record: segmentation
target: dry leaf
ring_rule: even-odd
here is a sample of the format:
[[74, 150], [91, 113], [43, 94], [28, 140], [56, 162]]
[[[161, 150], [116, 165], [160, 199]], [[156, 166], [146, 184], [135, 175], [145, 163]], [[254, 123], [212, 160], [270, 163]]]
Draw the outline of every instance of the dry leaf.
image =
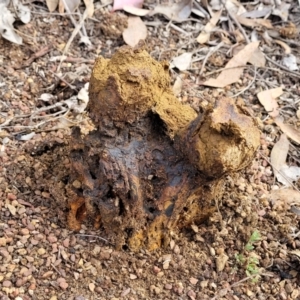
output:
[[293, 71], [297, 71], [299, 68], [297, 64], [297, 60], [296, 56], [293, 55], [293, 54], [289, 54], [285, 56], [284, 56], [282, 60], [282, 64], [288, 68], [289, 70]]
[[253, 28], [254, 27], [261, 26], [265, 27], [269, 29], [272, 29], [273, 27], [271, 21], [268, 19], [250, 19], [237, 15], [236, 14], [236, 18], [242, 25]]
[[279, 182], [288, 187], [292, 186], [292, 183], [296, 181], [300, 178], [300, 168], [296, 166], [289, 166], [285, 164], [280, 170], [276, 177]]
[[88, 93], [89, 83], [86, 83], [84, 87], [80, 90], [77, 96], [73, 96], [70, 98], [64, 101], [68, 107], [69, 109], [78, 114], [82, 113], [85, 110], [88, 103], [89, 99]]
[[258, 37], [258, 32], [255, 30], [254, 29], [251, 33], [250, 38], [251, 42], [255, 42], [260, 40], [259, 35]]
[[172, 68], [176, 67], [177, 68], [181, 71], [187, 70], [189, 67], [190, 66], [193, 53], [189, 52], [185, 53], [184, 53], [177, 57], [173, 58], [171, 63], [170, 66]]
[[38, 99], [39, 100], [41, 100], [45, 102], [49, 102], [51, 100], [55, 99], [55, 96], [49, 93], [43, 93], [43, 95], [42, 93]]
[[65, 7], [66, 5], [67, 7], [69, 10], [69, 11], [74, 12], [77, 7], [79, 6], [80, 2], [80, 0], [62, 0], [62, 1]]
[[275, 144], [272, 149], [270, 157], [271, 159], [271, 164], [273, 168], [274, 175], [277, 177], [278, 173], [282, 168], [282, 167], [286, 165], [286, 161], [288, 153], [289, 147], [289, 142], [287, 138], [286, 134], [282, 134], [280, 138]]
[[268, 46], [272, 46], [272, 44], [273, 40], [269, 33], [273, 31], [271, 30], [267, 31], [265, 31], [262, 35], [262, 36], [264, 40]]
[[128, 28], [125, 29], [123, 33], [123, 38], [126, 44], [132, 47], [136, 46], [140, 40], [144, 40], [147, 36], [147, 28], [146, 26], [140, 18], [141, 17], [129, 17], [128, 20]]
[[221, 0], [211, 0], [210, 3], [209, 3], [212, 9], [212, 10], [217, 11], [221, 9], [223, 5], [223, 4]]
[[63, 0], [59, 0], [58, 9], [59, 13], [62, 14], [64, 13], [64, 10], [65, 8]]
[[61, 117], [60, 119], [59, 117], [56, 127], [52, 128], [53, 130], [58, 129], [64, 129], [72, 127], [78, 125], [77, 123], [64, 117]]
[[283, 48], [284, 48], [286, 54], [291, 54], [291, 49], [287, 44], [280, 40], [276, 40], [275, 38], [274, 42], [275, 42], [281, 46]]
[[145, 16], [149, 14], [150, 12], [150, 10], [139, 8], [132, 6], [125, 5], [122, 9], [128, 13], [138, 16]]
[[174, 84], [172, 88], [174, 95], [177, 96], [180, 94], [182, 89], [183, 83], [182, 78], [181, 80], [180, 76], [177, 76], [177, 77]]
[[251, 57], [248, 62], [257, 67], [265, 67], [266, 61], [266, 59], [262, 51], [258, 48], [252, 53]]
[[266, 32], [270, 39], [275, 38], [279, 38], [280, 36], [279, 32], [278, 31], [274, 29], [269, 29], [271, 30], [266, 30], [263, 34], [264, 36], [265, 32]]
[[280, 138], [275, 144], [271, 152], [271, 161], [272, 165], [274, 168], [275, 169], [274, 172], [275, 173], [283, 167], [286, 163], [287, 156], [289, 148], [289, 142], [287, 137], [286, 134], [283, 133], [280, 137]]
[[273, 9], [272, 14], [272, 15], [276, 15], [280, 17], [282, 20], [282, 21], [286, 22], [288, 19], [289, 11], [289, 7], [290, 9], [291, 4], [288, 4], [284, 2], [281, 2], [281, 3], [277, 8]]
[[31, 132], [31, 133], [23, 135], [21, 135], [18, 139], [18, 140], [27, 141], [31, 139], [35, 136], [35, 132]]
[[266, 8], [255, 10], [248, 12], [243, 13], [241, 16], [245, 18], [261, 18], [266, 16], [270, 14], [272, 10], [272, 8], [270, 7], [266, 7]]
[[294, 205], [299, 205], [300, 203], [300, 192], [296, 190], [288, 188], [287, 189], [273, 190], [270, 192], [269, 196], [270, 200], [274, 203], [273, 209], [281, 208], [285, 208], [287, 205], [290, 206], [296, 204]]
[[0, 3], [0, 35], [11, 42], [18, 44], [22, 44], [22, 38], [18, 35], [16, 34], [13, 25], [14, 21], [15, 23], [15, 18], [11, 11], [6, 7], [6, 3]]
[[239, 29], [235, 29], [237, 30], [232, 31], [232, 33], [234, 36], [235, 40], [237, 44], [241, 44], [245, 39], [244, 35], [243, 35]]
[[91, 18], [93, 16], [94, 12], [94, 5], [93, 0], [84, 0], [85, 5], [87, 10], [88, 17]]
[[142, 7], [144, 1], [142, 0], [114, 0], [113, 9], [114, 11], [123, 9], [126, 6], [128, 6], [140, 8]]
[[300, 259], [300, 250], [293, 250], [291, 251], [290, 252], [290, 253], [295, 255], [299, 257]]
[[181, 0], [180, 2], [174, 3], [171, 5], [159, 5], [155, 6], [154, 10], [149, 14], [153, 15], [159, 13], [164, 15], [167, 19], [177, 22], [181, 22], [184, 21], [190, 16], [192, 8], [192, 0]]
[[[239, 52], [226, 64], [225, 68], [221, 73], [216, 79], [212, 78], [209, 79], [202, 84], [204, 85], [222, 88], [235, 82], [238, 81], [243, 72], [244, 68], [240, 67], [240, 66], [244, 66], [248, 62], [252, 55], [254, 51], [258, 48], [259, 42], [252, 42]], [[235, 67], [239, 67], [241, 68], [233, 68]], [[229, 69], [227, 71], [226, 68], [227, 68]]]
[[198, 16], [202, 18], [205, 18], [206, 16], [203, 12], [198, 9], [194, 8], [192, 8], [192, 13], [193, 13]]
[[88, 92], [89, 88], [89, 83], [85, 83], [84, 87], [80, 90], [77, 96], [77, 98], [83, 102], [87, 105], [87, 104], [89, 100], [89, 96]]
[[202, 7], [206, 8], [210, 15], [212, 17], [214, 13], [212, 9], [208, 3], [208, 0], [202, 0], [201, 3], [202, 3]]
[[26, 6], [21, 3], [20, 0], [13, 0], [14, 11], [20, 20], [25, 24], [29, 23], [31, 18], [31, 13], [29, 7]]
[[203, 44], [209, 41], [210, 36], [210, 32], [214, 29], [220, 18], [222, 13], [222, 10], [219, 11], [213, 14], [213, 16], [208, 22], [197, 38], [197, 42], [201, 44]]
[[299, 144], [300, 144], [300, 134], [299, 130], [298, 130], [292, 126], [287, 124], [284, 124], [282, 119], [280, 117], [276, 117], [274, 120], [275, 122], [286, 135], [294, 141]]
[[46, 3], [49, 10], [49, 12], [53, 12], [57, 7], [59, 2], [59, 0], [46, 0]]
[[236, 15], [240, 15], [246, 12], [246, 10], [242, 4], [241, 5], [240, 1], [234, 0], [228, 0], [230, 1], [225, 1], [226, 10], [230, 11], [231, 14]]
[[263, 91], [258, 93], [257, 96], [260, 102], [264, 107], [267, 112], [268, 112], [270, 116], [274, 118], [278, 116], [279, 115], [278, 104], [276, 100], [276, 98], [282, 95], [283, 93], [282, 88], [280, 87], [276, 88]]

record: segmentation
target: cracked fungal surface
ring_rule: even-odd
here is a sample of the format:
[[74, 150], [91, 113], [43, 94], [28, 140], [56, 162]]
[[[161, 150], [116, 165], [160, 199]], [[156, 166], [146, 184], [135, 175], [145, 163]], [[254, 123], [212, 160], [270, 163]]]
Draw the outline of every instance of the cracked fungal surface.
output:
[[142, 247], [152, 250], [167, 244], [173, 232], [189, 225], [202, 223], [215, 209], [215, 201], [222, 196], [222, 187], [226, 173], [239, 170], [251, 162], [253, 155], [259, 144], [260, 134], [253, 119], [245, 114], [242, 109], [237, 107], [232, 99], [224, 98], [217, 101], [215, 106], [198, 115], [190, 106], [182, 105], [171, 92], [167, 64], [155, 61], [144, 50], [123, 47], [109, 60], [100, 57], [95, 64], [90, 83], [90, 99], [88, 110], [96, 129], [83, 137], [78, 127], [74, 130], [71, 155], [72, 171], [70, 181], [70, 200], [69, 227], [78, 230], [85, 219], [93, 220], [95, 227], [102, 226], [110, 235], [117, 248], [129, 248], [134, 251]]

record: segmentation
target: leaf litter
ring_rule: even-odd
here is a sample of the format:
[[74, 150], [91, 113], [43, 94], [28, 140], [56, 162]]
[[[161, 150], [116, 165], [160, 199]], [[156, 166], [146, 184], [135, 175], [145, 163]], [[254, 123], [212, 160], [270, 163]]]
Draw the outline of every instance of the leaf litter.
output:
[[22, 39], [15, 31], [13, 25], [17, 18], [21, 20], [25, 24], [29, 23], [31, 18], [31, 13], [29, 8], [21, 3], [19, 0], [9, 0], [0, 2], [0, 33], [2, 37], [13, 43], [18, 44], [22, 44]]
[[[221, 1], [202, 1], [183, 8], [182, 12], [176, 8], [177, 21], [165, 13], [148, 14], [159, 4], [143, 3], [143, 11], [135, 11], [147, 27], [148, 35], [144, 41], [153, 57], [170, 62], [181, 54], [194, 53], [192, 62], [187, 58], [180, 67], [172, 70], [179, 101], [192, 106], [199, 112], [221, 95], [231, 96], [240, 92], [245, 101], [235, 98], [239, 104], [246, 105], [251, 114], [255, 116], [262, 132], [260, 149], [253, 163], [245, 173], [233, 178], [230, 196], [219, 204], [219, 212], [209, 220], [209, 226], [197, 225], [197, 232], [192, 231], [190, 240], [184, 235], [171, 241], [170, 247], [155, 254], [141, 253], [136, 257], [125, 252], [117, 253], [105, 244], [96, 244], [92, 237], [74, 237], [64, 228], [63, 204], [64, 194], [60, 188], [68, 171], [67, 156], [59, 145], [51, 149], [52, 142], [57, 145], [68, 136], [68, 128], [81, 123], [88, 129], [88, 122], [84, 121], [85, 111], [78, 94], [90, 75], [78, 76], [75, 69], [85, 60], [89, 71], [91, 62], [100, 54], [109, 57], [124, 41], [121, 33], [118, 37], [107, 36], [100, 26], [104, 13], [112, 8], [111, 1], [94, 2], [95, 10], [89, 10], [81, 22], [87, 4], [80, 3], [74, 15], [74, 24], [63, 4], [58, 9], [58, 2], [47, 0], [46, 4], [53, 13], [51, 23], [44, 21], [51, 16], [40, 3], [26, 4], [35, 15], [26, 27], [10, 22], [8, 26], [17, 37], [22, 37], [22, 45], [2, 45], [0, 70], [1, 82], [6, 83], [1, 88], [0, 139], [1, 143], [0, 158], [6, 169], [0, 180], [0, 225], [6, 235], [0, 237], [1, 272], [8, 276], [1, 283], [0, 295], [25, 298], [33, 292], [37, 299], [44, 297], [44, 283], [51, 294], [51, 300], [72, 297], [87, 299], [96, 296], [106, 298], [118, 297], [122, 294], [133, 299], [146, 298], [166, 299], [174, 297], [208, 299], [232, 292], [253, 297], [271, 297], [283, 299], [297, 299], [300, 295], [297, 279], [298, 263], [292, 251], [300, 247], [298, 217], [293, 205], [299, 206], [299, 179], [295, 178], [299, 165], [299, 96], [299, 72], [290, 62], [284, 63], [283, 58], [292, 53], [299, 61], [297, 49], [299, 26], [295, 14], [300, 4], [296, 2], [277, 1], [271, 6], [265, 2], [241, 3], [229, 0], [225, 8]], [[253, 251], [260, 256], [261, 278], [257, 285], [252, 285], [241, 268], [232, 276], [234, 257], [257, 225], [264, 238]], [[200, 84], [215, 74], [230, 70], [227, 65], [237, 54], [234, 48], [245, 49], [246, 44], [259, 41], [259, 57], [253, 56], [232, 69], [243, 71], [233, 82], [221, 81], [221, 87], [211, 88]], [[39, 48], [32, 44], [30, 26], [44, 34], [55, 47], [41, 56], [34, 57], [21, 69], [14, 69], [14, 61], [26, 62], [31, 53], [37, 53]], [[293, 185], [289, 187], [274, 178], [275, 171], [263, 156], [268, 158], [276, 147], [285, 147], [285, 154], [279, 154], [281, 170], [290, 169], [293, 175], [286, 173]], [[21, 239], [29, 253], [23, 254], [23, 249], [11, 252], [11, 246], [20, 244], [16, 234], [19, 230], [28, 235], [28, 239]], [[161, 271], [163, 265], [158, 265], [159, 257], [172, 252], [174, 258], [168, 269]], [[32, 272], [34, 279], [41, 276], [34, 271], [45, 268], [42, 285], [38, 278], [27, 286], [30, 279], [23, 273]], [[280, 96], [268, 91], [261, 103], [258, 94], [275, 88], [285, 92]], [[214, 13], [221, 11], [216, 23], [205, 32], [205, 28]], [[54, 49], [63, 49], [72, 33], [72, 24], [77, 30], [64, 54]], [[290, 139], [287, 155], [285, 145], [276, 144], [284, 134]], [[229, 257], [222, 266], [212, 253]], [[104, 234], [83, 226], [83, 231], [96, 236]], [[19, 288], [9, 276], [10, 272], [17, 276]], [[68, 80], [76, 90], [72, 90], [73, 99], [66, 93], [72, 89], [67, 84]], [[17, 262], [20, 257], [27, 260], [26, 268]], [[39, 144], [42, 140], [48, 145], [43, 153]], [[205, 33], [204, 43], [199, 43], [196, 38]], [[48, 69], [56, 72], [60, 78], [48, 75]], [[69, 26], [70, 31], [58, 25], [62, 21]], [[200, 282], [191, 287], [190, 277]], [[79, 45], [80, 38], [92, 42]], [[63, 75], [71, 71], [75, 74], [69, 78]], [[43, 253], [44, 261], [38, 260], [38, 253]], [[38, 33], [35, 41], [44, 44]], [[26, 153], [24, 145], [33, 145]], [[280, 289], [280, 295], [274, 292], [274, 287]], [[276, 22], [276, 18], [287, 21], [286, 23]], [[82, 81], [80, 86], [76, 81], [76, 76]], [[185, 272], [190, 273], [187, 278], [181, 275]], [[56, 8], [62, 16], [55, 16]], [[120, 25], [114, 20], [110, 26]], [[284, 271], [290, 278], [282, 278]], [[213, 267], [217, 262], [219, 273]], [[99, 273], [105, 275], [99, 282]], [[49, 171], [55, 169], [55, 177]], [[52, 32], [59, 32], [53, 38]], [[14, 182], [15, 189], [8, 182]], [[62, 255], [70, 260], [61, 259]], [[14, 258], [14, 267], [10, 262]], [[118, 287], [111, 282], [118, 282]]]
[[203, 85], [214, 87], [218, 87], [222, 88], [233, 83], [234, 83], [240, 79], [240, 77], [243, 73], [243, 68], [249, 60], [251, 57], [253, 53], [257, 48], [259, 46], [259, 42], [254, 42], [244, 47], [245, 48], [236, 54], [226, 65], [224, 69], [221, 73], [217, 78], [211, 78], [204, 82]]
[[141, 41], [145, 40], [147, 36], [147, 28], [145, 24], [143, 22], [140, 17], [129, 17], [128, 20], [128, 26], [123, 32], [123, 36], [124, 42], [128, 45], [132, 47], [134, 47]]
[[279, 115], [279, 107], [276, 98], [280, 97], [283, 93], [282, 87], [278, 87], [278, 88], [271, 89], [264, 91], [259, 92], [257, 95], [258, 98], [260, 102], [264, 107], [265, 109], [269, 114], [271, 116], [275, 118]]

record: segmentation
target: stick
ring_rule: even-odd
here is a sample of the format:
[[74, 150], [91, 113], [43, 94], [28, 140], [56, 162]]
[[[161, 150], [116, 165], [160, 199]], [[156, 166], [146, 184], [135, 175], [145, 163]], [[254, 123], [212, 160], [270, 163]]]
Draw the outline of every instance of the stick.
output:
[[257, 73], [257, 69], [255, 65], [254, 68], [254, 77], [252, 81], [247, 85], [249, 86], [247, 86], [239, 92], [232, 96], [232, 98], [236, 97], [243, 93], [251, 87], [252, 85], [256, 80]]
[[52, 45], [48, 45], [44, 47], [37, 52], [35, 53], [26, 61], [20, 66], [19, 66], [14, 69], [19, 69], [30, 66], [35, 59], [43, 56], [48, 53], [52, 49]]
[[[71, 11], [70, 10], [65, 0], [61, 0], [63, 1], [63, 4], [67, 12], [74, 27], [75, 29], [77, 25], [77, 23], [74, 18]], [[85, 34], [83, 30], [83, 34], [80, 30], [79, 32], [79, 33], [82, 38]], [[82, 16], [78, 13], [77, 15], [80, 15], [80, 17]], [[79, 13], [79, 10], [78, 11]]]
[[260, 151], [257, 152], [271, 165], [269, 166], [273, 166], [271, 167], [280, 174], [293, 188], [299, 192], [300, 192], [298, 188], [291, 182], [289, 178], [286, 178], [288, 177], [284, 175], [281, 171], [274, 167], [272, 163], [271, 162], [268, 157], [267, 157]]
[[[66, 53], [67, 53], [72, 42], [75, 37], [80, 30], [84, 22], [88, 15], [88, 9], [86, 9], [80, 22], [76, 27], [72, 33], [72, 34], [65, 47], [63, 53], [62, 57], [64, 57]], [[61, 59], [60, 63], [57, 69], [57, 73], [60, 70], [63, 59]]]
[[112, 243], [105, 239], [99, 236], [92, 235], [86, 234], [75, 234], [76, 236], [80, 236], [91, 237], [100, 239], [112, 245], [114, 245]]
[[293, 71], [290, 70], [286, 67], [278, 63], [270, 58], [265, 54], [264, 53], [265, 58], [270, 62], [277, 66], [283, 70], [290, 73], [295, 76], [299, 78], [300, 78], [300, 73]]
[[202, 74], [204, 70], [204, 68], [209, 57], [220, 48], [223, 46], [223, 42], [221, 42], [216, 46], [211, 48], [205, 57], [205, 58], [202, 64], [201, 69], [199, 73], [199, 75], [203, 75]]
[[52, 267], [61, 277], [62, 275], [58, 269], [53, 265], [55, 264], [51, 264]]
[[63, 82], [72, 89], [77, 91], [78, 92], [77, 88], [69, 83], [60, 76], [50, 70], [48, 71], [56, 77]]
[[240, 65], [242, 66], [227, 67], [218, 69], [205, 74], [205, 77], [208, 76], [212, 75], [216, 73], [223, 72], [221, 71], [227, 70], [239, 68], [246, 68], [251, 66], [247, 65]]
[[232, 20], [237, 26], [243, 35], [247, 44], [250, 44], [250, 41], [245, 31], [241, 25], [238, 21], [235, 16], [226, 6], [226, 5], [225, 1], [222, 1], [223, 4], [228, 14]]

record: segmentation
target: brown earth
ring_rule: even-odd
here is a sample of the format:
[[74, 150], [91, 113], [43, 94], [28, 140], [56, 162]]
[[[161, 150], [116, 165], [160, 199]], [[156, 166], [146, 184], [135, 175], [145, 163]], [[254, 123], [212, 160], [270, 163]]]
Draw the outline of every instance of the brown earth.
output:
[[[68, 121], [54, 118], [59, 111], [58, 107], [47, 108], [73, 96], [89, 81], [94, 61], [101, 54], [108, 59], [123, 43], [120, 32], [107, 30], [98, 21], [104, 18], [102, 8], [95, 11], [95, 20], [87, 21], [86, 27], [93, 31], [93, 47], [89, 48], [78, 44], [78, 39], [74, 40], [66, 61], [62, 63], [62, 78], [53, 75], [59, 63], [54, 58], [62, 54], [63, 47], [67, 42], [73, 29], [67, 16], [50, 16], [42, 5], [31, 4], [31, 9], [36, 12], [32, 21], [27, 25], [17, 24], [17, 29], [24, 34], [24, 44], [20, 47], [0, 38], [1, 59], [0, 74], [1, 83], [0, 120], [1, 127], [0, 172], [0, 299], [137, 299], [300, 299], [299, 276], [299, 217], [283, 205], [282, 209], [276, 206], [269, 192], [276, 184], [271, 168], [264, 157], [269, 157], [271, 149], [279, 135], [279, 129], [265, 118], [266, 114], [255, 96], [260, 87], [269, 87], [269, 83], [277, 85], [284, 84], [289, 96], [296, 101], [299, 97], [298, 79], [287, 73], [283, 75], [274, 68], [264, 69], [258, 74], [265, 80], [258, 80], [244, 94], [237, 102], [246, 105], [251, 115], [255, 117], [261, 131], [260, 148], [250, 166], [236, 174], [227, 174], [222, 197], [216, 204], [216, 210], [204, 224], [194, 225], [180, 231], [173, 232], [167, 247], [150, 252], [144, 248], [136, 253], [126, 250], [116, 250], [109, 236], [102, 228], [95, 230], [92, 221], [83, 224], [79, 233], [69, 230], [67, 224], [69, 194], [67, 190], [71, 172], [70, 149], [72, 145], [70, 123], [79, 125], [85, 135], [94, 128], [86, 114], [68, 114]], [[246, 70], [240, 82], [224, 89], [209, 89], [196, 84], [197, 71], [193, 71], [185, 77], [183, 89], [178, 101], [194, 108], [197, 113], [215, 104], [218, 99], [231, 96], [244, 87], [252, 80], [251, 72]], [[146, 41], [147, 49], [155, 59], [169, 60], [176, 55], [179, 42], [188, 52], [198, 48], [198, 44], [174, 29], [166, 27], [167, 21], [157, 16], [162, 25], [149, 28], [149, 36]], [[245, 250], [245, 246], [256, 229], [262, 237], [256, 241], [252, 250]], [[297, 162], [299, 147], [294, 145], [289, 157], [292, 162]], [[42, 93], [51, 93], [56, 97], [46, 102], [38, 99]], [[35, 137], [27, 141], [22, 140], [22, 135], [36, 131]], [[299, 127], [299, 120], [290, 115], [289, 123]], [[46, 46], [48, 50], [40, 57], [33, 55]], [[208, 64], [208, 70], [215, 70], [213, 65]], [[115, 14], [114, 23], [119, 20]]]
[[69, 229], [80, 230], [83, 219], [93, 219], [95, 228], [103, 227], [119, 250], [128, 248], [133, 251], [144, 249], [152, 250], [169, 245], [172, 233], [180, 229], [203, 223], [216, 208], [215, 202], [222, 196], [225, 175], [240, 170], [250, 163], [259, 145], [260, 133], [254, 120], [240, 112], [236, 106], [233, 99], [223, 98], [217, 101], [215, 107], [208, 108], [197, 116], [196, 112], [188, 105], [181, 104], [174, 95], [170, 87], [167, 64], [156, 62], [143, 48], [120, 47], [110, 60], [99, 57], [95, 64], [90, 81], [88, 111], [96, 129], [82, 139], [79, 126], [74, 129], [70, 156], [72, 168], [70, 182], [73, 187], [69, 202], [72, 207], [68, 217]]

